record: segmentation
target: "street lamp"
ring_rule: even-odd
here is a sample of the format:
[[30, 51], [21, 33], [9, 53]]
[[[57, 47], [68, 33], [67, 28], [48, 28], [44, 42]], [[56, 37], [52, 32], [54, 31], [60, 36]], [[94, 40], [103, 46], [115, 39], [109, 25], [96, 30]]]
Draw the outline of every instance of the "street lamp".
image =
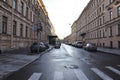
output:
[[[42, 16], [41, 15], [38, 9], [38, 13], [37, 26], [37, 39], [38, 45], [39, 45], [41, 38], [42, 25], [42, 23], [40, 19], [38, 18]], [[39, 53], [39, 46], [37, 52]]]

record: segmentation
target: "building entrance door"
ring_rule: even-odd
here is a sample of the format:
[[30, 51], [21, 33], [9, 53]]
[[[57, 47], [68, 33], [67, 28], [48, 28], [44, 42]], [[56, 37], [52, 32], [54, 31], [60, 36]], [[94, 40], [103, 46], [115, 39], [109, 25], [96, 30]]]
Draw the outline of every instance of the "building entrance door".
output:
[[114, 42], [110, 41], [110, 48], [113, 48], [113, 43]]
[[120, 41], [118, 41], [118, 47], [120, 50]]

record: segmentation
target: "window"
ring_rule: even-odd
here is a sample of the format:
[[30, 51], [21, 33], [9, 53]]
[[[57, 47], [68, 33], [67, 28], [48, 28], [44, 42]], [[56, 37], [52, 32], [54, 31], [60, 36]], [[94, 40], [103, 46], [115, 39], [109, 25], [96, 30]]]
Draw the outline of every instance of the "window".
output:
[[117, 9], [118, 16], [120, 16], [120, 5]]
[[28, 27], [26, 25], [26, 37], [28, 37]]
[[105, 16], [103, 16], [103, 23], [105, 23]]
[[105, 8], [104, 3], [102, 6], [102, 10], [106, 9]]
[[100, 1], [101, 0], [97, 0], [98, 4]]
[[112, 35], [112, 27], [110, 27], [110, 38]]
[[21, 8], [20, 11], [22, 15], [24, 12], [24, 5], [22, 1], [21, 3]]
[[32, 0], [32, 4], [34, 5], [36, 0]]
[[97, 25], [98, 27], [100, 25], [99, 21], [100, 22], [98, 17], [97, 21]]
[[35, 1], [37, 0], [34, 0], [34, 4], [35, 6]]
[[102, 44], [100, 42], [100, 48]]
[[13, 8], [16, 9], [17, 9], [17, 0], [13, 0]]
[[30, 8], [30, 2], [32, 1], [28, 0], [28, 5]]
[[32, 14], [32, 22], [35, 22], [35, 15]]
[[109, 0], [110, 5], [112, 3], [113, 3], [114, 0]]
[[32, 10], [30, 13], [30, 19], [32, 22]]
[[102, 19], [100, 17], [100, 26], [102, 23]]
[[113, 14], [111, 10], [109, 14], [110, 14], [110, 21], [113, 17]]
[[17, 23], [16, 21], [13, 21], [13, 35], [16, 35]]
[[99, 11], [101, 14], [101, 8], [100, 6]]
[[32, 37], [32, 31], [33, 31], [31, 27], [30, 30], [30, 35], [28, 36]]
[[120, 24], [118, 24], [118, 35], [120, 35]]
[[20, 24], [20, 36], [23, 37], [23, 24]]
[[28, 7], [26, 7], [26, 16], [28, 19]]
[[99, 37], [101, 38], [101, 29], [100, 32], [99, 36], [100, 35]]
[[2, 0], [5, 2], [7, 2], [7, 0]]
[[2, 32], [3, 34], [7, 34], [7, 17], [3, 16], [2, 21]]
[[99, 34], [98, 36], [99, 32], [97, 32], [97, 38], [99, 38]]
[[103, 29], [103, 37], [105, 37], [105, 33]]

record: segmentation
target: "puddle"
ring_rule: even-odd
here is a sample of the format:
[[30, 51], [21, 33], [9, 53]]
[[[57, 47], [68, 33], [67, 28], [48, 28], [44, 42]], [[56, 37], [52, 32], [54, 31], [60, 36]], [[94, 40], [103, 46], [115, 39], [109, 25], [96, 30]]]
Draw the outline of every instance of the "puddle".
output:
[[76, 69], [80, 68], [76, 65], [68, 65], [64, 66], [66, 69]]

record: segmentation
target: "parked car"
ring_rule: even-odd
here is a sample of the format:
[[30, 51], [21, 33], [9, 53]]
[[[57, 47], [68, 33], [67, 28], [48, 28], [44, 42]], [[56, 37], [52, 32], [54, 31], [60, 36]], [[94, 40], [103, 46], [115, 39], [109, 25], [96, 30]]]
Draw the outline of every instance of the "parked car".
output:
[[56, 42], [55, 46], [53, 47], [57, 48], [60, 48], [61, 44], [60, 42]]
[[46, 48], [46, 47], [43, 42], [36, 42], [32, 44], [30, 48], [30, 51], [33, 52], [37, 52], [39, 48], [39, 52], [41, 52], [45, 50]]
[[72, 45], [72, 43], [68, 43], [68, 45]]
[[74, 46], [80, 48], [84, 47], [83, 46], [83, 42], [76, 42]]
[[94, 51], [98, 50], [97, 49], [97, 46], [93, 43], [87, 43], [84, 47], [85, 50]]
[[71, 44], [71, 45], [75, 47], [76, 42], [75, 44], [75, 42]]
[[48, 42], [44, 42], [44, 44], [47, 50], [49, 47], [49, 43]]

